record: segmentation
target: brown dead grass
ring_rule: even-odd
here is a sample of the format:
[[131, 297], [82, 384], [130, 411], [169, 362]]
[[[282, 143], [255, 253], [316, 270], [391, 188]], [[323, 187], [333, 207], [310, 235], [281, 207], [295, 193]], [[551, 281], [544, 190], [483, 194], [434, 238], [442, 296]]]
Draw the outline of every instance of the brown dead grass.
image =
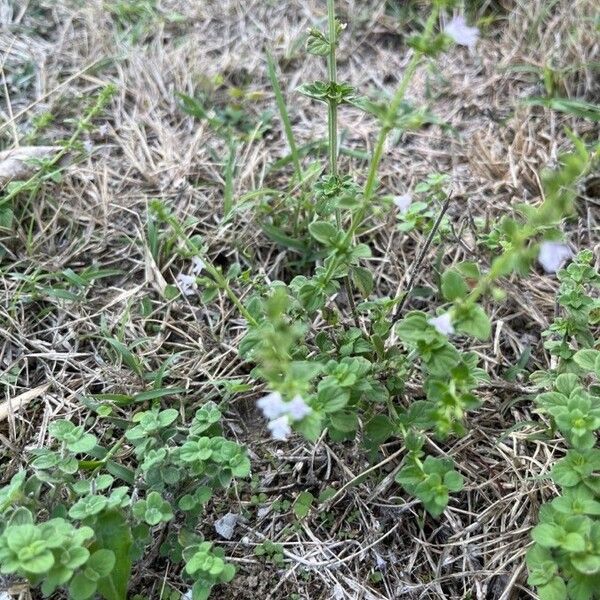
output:
[[[248, 379], [235, 350], [245, 328], [226, 300], [206, 307], [191, 300], [165, 304], [156, 292], [174, 279], [178, 264], [155, 265], [143, 239], [148, 204], [153, 196], [163, 199], [180, 215], [198, 218], [197, 230], [209, 243], [211, 256], [222, 263], [238, 260], [271, 280], [284, 276], [285, 253], [264, 238], [250, 209], [224, 227], [220, 221], [223, 180], [220, 158], [224, 147], [207, 126], [181, 113], [174, 93], [193, 94], [220, 76], [215, 97], [226, 104], [228, 88], [241, 88], [259, 98], [243, 106], [253, 116], [275, 105], [264, 65], [264, 49], [271, 49], [277, 57], [298, 143], [325, 136], [326, 124], [322, 108], [293, 93], [298, 83], [325, 76], [320, 59], [304, 56], [301, 43], [308, 26], [324, 22], [323, 1], [164, 1], [135, 44], [119, 28], [105, 1], [34, 0], [0, 3], [0, 62], [3, 74], [1, 144], [4, 149], [23, 145], [35, 116], [47, 111], [55, 116], [53, 123], [35, 138], [38, 144], [52, 144], [66, 136], [84, 101], [110, 81], [119, 86], [115, 100], [87, 137], [94, 149], [84, 162], [68, 167], [60, 184], [43, 186], [25, 207], [32, 226], [4, 235], [0, 297], [0, 382], [12, 409], [0, 425], [0, 459], [5, 480], [26, 461], [25, 450], [45, 444], [48, 423], [59, 416], [83, 421], [88, 414], [79, 399], [90, 393], [140, 391], [141, 385], [126, 368], [109, 361], [101, 333], [120, 331], [129, 343], [144, 338], [143, 359], [155, 369], [176, 351], [180, 355], [170, 382], [186, 387], [194, 404], [219, 395], [216, 380]], [[347, 486], [331, 505], [328, 519], [317, 511], [293, 529], [290, 514], [271, 512], [258, 518], [253, 508], [231, 542], [222, 542], [241, 571], [234, 584], [215, 593], [218, 598], [266, 598], [357, 599], [534, 598], [525, 584], [523, 556], [540, 503], [554, 492], [540, 477], [562, 451], [559, 442], [535, 439], [543, 425], [532, 411], [525, 378], [508, 384], [500, 375], [528, 348], [534, 349], [530, 369], [549, 365], [539, 335], [553, 317], [555, 281], [534, 273], [529, 279], [506, 283], [507, 301], [493, 308], [495, 331], [490, 343], [475, 346], [492, 380], [481, 392], [485, 405], [470, 418], [468, 436], [436, 450], [453, 458], [469, 484], [439, 520], [423, 519], [419, 505], [407, 501], [392, 480], [403, 450], [396, 442], [381, 449], [381, 458], [397, 454], [359, 483], [354, 480], [372, 466], [358, 447], [300, 441], [279, 448], [269, 442], [252, 405], [253, 395], [233, 397], [228, 422], [232, 433], [250, 446], [258, 488], [272, 501], [294, 498], [299, 491]], [[420, 70], [411, 96], [416, 100], [433, 91], [433, 110], [457, 130], [451, 137], [436, 127], [405, 137], [387, 151], [380, 178], [387, 193], [404, 193], [433, 170], [451, 175], [455, 199], [448, 213], [459, 238], [455, 246], [444, 249], [448, 263], [471, 257], [470, 221], [479, 216], [492, 222], [522, 200], [534, 202], [540, 197], [540, 170], [554, 165], [560, 151], [569, 147], [565, 127], [591, 140], [598, 132], [590, 122], [522, 104], [521, 99], [544, 92], [539, 76], [520, 67], [554, 66], [561, 95], [599, 102], [599, 39], [593, 20], [597, 10], [595, 0], [518, 0], [496, 14], [475, 54], [459, 48], [445, 55], [435, 70]], [[349, 25], [340, 54], [340, 76], [365, 92], [391, 93], [408, 56], [401, 27], [378, 0], [341, 0], [339, 11]], [[392, 293], [407, 283], [411, 265], [424, 241], [419, 233], [400, 234], [391, 219], [372, 224], [378, 294]], [[124, 274], [94, 283], [79, 303], [35, 299], [15, 276], [89, 267], [120, 268]], [[241, 147], [234, 196], [278, 181], [266, 168], [288, 151], [275, 118], [272, 132]], [[593, 247], [600, 261], [599, 200], [582, 190], [580, 220], [570, 226], [569, 238], [576, 247]], [[346, 148], [371, 150], [376, 124], [351, 109], [339, 118]], [[136, 590], [158, 599], [164, 581], [184, 590], [167, 560], [141, 565]], [[255, 559], [252, 548], [266, 537], [284, 544], [285, 566], [278, 568]], [[247, 490], [239, 490], [210, 514], [202, 527], [211, 538], [214, 517], [249, 506]], [[429, 281], [436, 249], [427, 255], [416, 285]], [[342, 170], [360, 169], [360, 160], [342, 158]], [[144, 316], [138, 307], [144, 297], [151, 301], [152, 314]], [[26, 405], [18, 400], [31, 390], [40, 391]], [[383, 574], [378, 584], [370, 577], [376, 569]]]

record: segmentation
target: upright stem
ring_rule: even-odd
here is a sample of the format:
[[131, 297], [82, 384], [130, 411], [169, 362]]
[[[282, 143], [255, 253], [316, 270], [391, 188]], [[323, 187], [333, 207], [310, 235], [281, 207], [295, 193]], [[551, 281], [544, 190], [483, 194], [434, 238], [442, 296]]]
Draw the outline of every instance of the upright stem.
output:
[[[399, 108], [404, 98], [409, 85], [423, 55], [421, 51], [415, 51], [404, 72], [400, 83], [388, 108], [386, 122], [381, 129], [370, 162], [368, 174], [363, 193], [364, 199], [363, 205], [353, 217], [352, 223], [345, 236], [344, 241], [348, 242], [356, 233], [366, 214], [369, 202], [373, 196], [376, 188], [377, 176], [386, 140], [394, 126]], [[430, 37], [439, 14], [439, 7], [435, 5], [425, 25], [424, 32], [425, 37]], [[340, 259], [338, 258], [330, 263], [325, 276], [326, 283], [330, 280], [340, 263]]]
[[[409, 85], [414, 75], [422, 56], [422, 52], [415, 50], [405, 70], [401, 81], [388, 108], [388, 117], [387, 121], [381, 129], [379, 134], [369, 167], [367, 179], [365, 184], [364, 193], [365, 204], [371, 199], [375, 190], [377, 174], [379, 169], [379, 165], [381, 161], [386, 140], [393, 127], [398, 111], [407, 91]], [[431, 34], [439, 13], [439, 8], [435, 5], [426, 23], [423, 36], [427, 37]], [[362, 217], [366, 208], [361, 212]]]
[[[337, 36], [337, 32], [335, 12], [335, 0], [327, 0], [328, 18], [328, 37], [330, 44], [330, 48], [328, 56], [328, 73], [330, 84], [337, 84], [336, 52]], [[329, 102], [328, 111], [329, 145], [329, 161], [330, 171], [333, 176], [337, 176], [337, 104], [333, 100]]]

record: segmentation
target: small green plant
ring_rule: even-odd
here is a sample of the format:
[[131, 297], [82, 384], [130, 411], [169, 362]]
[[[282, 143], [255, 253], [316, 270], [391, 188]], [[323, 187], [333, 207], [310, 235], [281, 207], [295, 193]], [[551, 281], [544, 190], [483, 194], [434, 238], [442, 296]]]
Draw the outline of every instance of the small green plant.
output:
[[[251, 375], [271, 391], [258, 401], [273, 437], [284, 441], [293, 429], [314, 441], [325, 431], [332, 441], [352, 440], [361, 433], [367, 449], [376, 450], [378, 445], [393, 437], [420, 440], [432, 435], [443, 441], [464, 434], [466, 415], [480, 405], [475, 389], [487, 379], [475, 353], [462, 350], [450, 340], [453, 335], [488, 340], [493, 326], [482, 301], [504, 297], [496, 282], [507, 275], [527, 273], [536, 258], [552, 263], [565, 258], [566, 247], [555, 241], [563, 218], [572, 214], [577, 181], [588, 172], [595, 158], [580, 140], [573, 138], [574, 151], [561, 157], [560, 168], [544, 174], [545, 201], [538, 206], [519, 205], [517, 215], [503, 218], [493, 238], [495, 254], [488, 267], [470, 261], [443, 266], [437, 294], [441, 307], [437, 313], [404, 310], [414, 292], [414, 278], [423, 258], [418, 258], [410, 283], [395, 297], [372, 297], [373, 279], [367, 264], [372, 252], [363, 234], [381, 206], [389, 205], [378, 180], [378, 171], [386, 143], [394, 133], [417, 129], [432, 120], [423, 108], [410, 105], [404, 99], [418, 65], [447, 49], [452, 37], [468, 46], [476, 42], [478, 31], [454, 20], [453, 26], [463, 34], [436, 31], [437, 16], [448, 3], [437, 0], [422, 32], [410, 38], [413, 54], [389, 103], [364, 97], [350, 85], [337, 79], [336, 52], [345, 28], [335, 17], [334, 2], [329, 0], [327, 31], [310, 30], [307, 45], [310, 54], [327, 59], [328, 79], [301, 85], [297, 91], [328, 108], [328, 164], [302, 166], [272, 59], [268, 61], [284, 131], [292, 152], [294, 175], [288, 199], [263, 227], [273, 239], [292, 252], [300, 252], [299, 270], [289, 282], [277, 281], [267, 285], [231, 267], [226, 276], [209, 261], [203, 243], [186, 235], [186, 225], [158, 206], [154, 214], [177, 235], [184, 246], [183, 255], [193, 262], [190, 275], [183, 275], [179, 288], [187, 296], [201, 289], [204, 301], [224, 292], [245, 318], [249, 328], [238, 349], [242, 357], [257, 364]], [[439, 516], [449, 501], [449, 493], [461, 490], [463, 478], [454, 470], [448, 457], [425, 456], [422, 443], [406, 454], [397, 481], [410, 493], [419, 497], [430, 514]], [[379, 122], [380, 130], [362, 183], [353, 173], [341, 173], [338, 163], [340, 148], [337, 126], [338, 112], [349, 105], [364, 111]], [[451, 201], [447, 175], [435, 173], [413, 190], [427, 199], [426, 207], [397, 199], [401, 230], [419, 229], [428, 234], [426, 249], [446, 234], [445, 213]], [[420, 385], [424, 396], [407, 400], [406, 381]], [[243, 305], [235, 288], [247, 282], [253, 293]], [[197, 455], [211, 451], [204, 440], [189, 449]], [[202, 264], [202, 275], [193, 272], [198, 259]], [[349, 317], [355, 326], [339, 328]], [[305, 184], [308, 177], [316, 180], [310, 189]], [[274, 222], [292, 224], [286, 231]], [[347, 308], [338, 301], [342, 294], [347, 300]], [[256, 190], [256, 195], [273, 193], [269, 190]]]
[[[8, 485], [0, 490], [0, 572], [22, 576], [34, 586], [41, 585], [44, 595], [62, 587], [73, 600], [83, 600], [99, 595], [106, 600], [123, 600], [126, 596], [133, 562], [142, 558], [145, 547], [152, 542], [151, 529], [165, 528], [177, 517], [184, 525], [174, 540], [176, 548], [172, 555], [182, 557], [195, 600], [207, 598], [213, 585], [231, 580], [236, 569], [225, 561], [224, 552], [199, 537], [192, 531], [204, 507], [217, 492], [227, 487], [234, 477], [247, 477], [250, 473], [250, 462], [243, 448], [222, 436], [221, 413], [216, 404], [209, 402], [198, 409], [188, 425], [183, 425], [179, 411], [155, 405], [148, 410], [137, 412], [131, 423], [123, 422], [123, 438], [114, 448], [102, 448], [102, 440], [66, 419], [52, 422], [48, 430], [58, 448], [37, 450], [31, 463], [34, 474], [28, 478], [25, 471], [18, 472]], [[125, 442], [131, 443], [138, 466], [133, 471], [111, 459]], [[144, 497], [132, 501], [134, 480], [144, 491]], [[62, 515], [46, 521], [39, 520], [45, 513]]]
[[550, 415], [552, 423], [564, 438], [570, 448], [564, 457], [553, 466], [550, 477], [561, 489], [561, 495], [541, 507], [538, 524], [532, 531], [533, 545], [528, 552], [529, 583], [537, 587], [538, 594], [542, 600], [570, 599], [575, 600], [587, 600], [599, 597], [600, 583], [600, 452], [597, 448], [597, 434], [600, 429], [600, 351], [593, 348], [596, 344], [589, 326], [597, 321], [598, 300], [589, 294], [591, 289], [600, 287], [599, 275], [591, 265], [593, 257], [592, 252], [584, 251], [566, 268], [558, 273], [561, 284], [557, 299], [564, 315], [558, 316], [547, 332], [549, 339], [545, 345], [559, 360], [553, 372], [536, 374], [536, 381], [553, 389], [537, 395], [536, 401], [541, 411]]
[[283, 547], [281, 544], [275, 543], [269, 540], [266, 540], [255, 547], [254, 554], [259, 557], [263, 557], [267, 560], [269, 560], [280, 567], [284, 561]]

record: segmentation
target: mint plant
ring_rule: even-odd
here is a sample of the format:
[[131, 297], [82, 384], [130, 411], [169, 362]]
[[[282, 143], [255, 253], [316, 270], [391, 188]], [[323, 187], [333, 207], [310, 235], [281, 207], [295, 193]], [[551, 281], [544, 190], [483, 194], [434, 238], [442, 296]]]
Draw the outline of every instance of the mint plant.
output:
[[[391, 441], [399, 447], [393, 478], [432, 519], [439, 519], [465, 485], [464, 470], [452, 460], [453, 442], [468, 431], [470, 414], [481, 406], [478, 387], [489, 379], [473, 346], [492, 335], [491, 306], [504, 299], [503, 279], [527, 276], [536, 260], [547, 273], [558, 272], [560, 314], [544, 334], [544, 346], [556, 367], [531, 377], [543, 389], [535, 403], [548, 418], [550, 435], [560, 434], [568, 449], [549, 474], [562, 493], [542, 507], [527, 559], [530, 584], [536, 586], [541, 600], [590, 600], [600, 589], [600, 450], [596, 449], [600, 418], [600, 352], [594, 331], [600, 320], [600, 302], [591, 290], [600, 286], [590, 250], [575, 256], [563, 239], [563, 221], [574, 216], [578, 184], [596, 165], [600, 150], [571, 135], [572, 151], [559, 155], [556, 167], [541, 174], [542, 203], [518, 205], [497, 223], [474, 222], [483, 259], [456, 262], [444, 250], [457, 241], [447, 212], [456, 201], [448, 173], [431, 173], [403, 196], [391, 196], [380, 171], [384, 153], [404, 135], [434, 124], [447, 134], [449, 128], [425, 101], [418, 106], [409, 101], [411, 84], [419, 66], [428, 66], [456, 43], [473, 49], [480, 32], [452, 13], [454, 0], [433, 0], [425, 23], [409, 39], [411, 54], [393, 94], [370, 97], [338, 77], [336, 58], [347, 28], [336, 16], [334, 0], [327, 0], [327, 28], [309, 30], [306, 48], [313, 61], [326, 61], [327, 79], [301, 83], [296, 92], [325, 109], [328, 140], [299, 149], [279, 82], [275, 60], [267, 55], [267, 70], [291, 155], [272, 165], [275, 170], [290, 164], [294, 171], [280, 189], [261, 187], [235, 199], [234, 182], [241, 148], [267, 132], [271, 117], [265, 112], [256, 123], [239, 107], [208, 109], [204, 97], [179, 96], [184, 112], [208, 124], [220, 143], [208, 150], [212, 161], [224, 145], [223, 173], [221, 225], [227, 226], [249, 209], [265, 236], [291, 257], [277, 273], [253, 270], [245, 250], [234, 260], [212, 253], [211, 240], [198, 235], [199, 216], [179, 218], [176, 206], [165, 200], [150, 200], [144, 239], [135, 240], [158, 272], [156, 294], [171, 311], [184, 304], [231, 305], [243, 329], [237, 350], [249, 380], [210, 381], [222, 394], [219, 404], [207, 399], [198, 406], [173, 400], [186, 389], [163, 387], [178, 354], [170, 356], [152, 371], [143, 338], [127, 344], [120, 329], [102, 321], [101, 352], [133, 376], [127, 386], [143, 386], [141, 391], [82, 398], [89, 413], [81, 423], [65, 419], [50, 422], [46, 447], [28, 449], [28, 465], [0, 490], [0, 573], [24, 579], [47, 596], [58, 593], [73, 600], [125, 600], [143, 575], [134, 572], [148, 557], [165, 559], [189, 589], [185, 598], [206, 600], [216, 587], [232, 580], [236, 569], [223, 550], [199, 534], [205, 513], [252, 473], [249, 454], [222, 426], [228, 398], [261, 390], [256, 402], [272, 438], [284, 443], [294, 431], [310, 441], [362, 442], [368, 459], [377, 464], [382, 446]], [[426, 238], [399, 291], [384, 297], [374, 284], [372, 224], [390, 212], [397, 235]], [[79, 139], [115, 92], [107, 87], [59, 152], [32, 180], [11, 185], [0, 201], [0, 222], [11, 228], [18, 198], [34, 192], [43, 181], [60, 178], [58, 162], [68, 150], [81, 152]], [[350, 108], [363, 112], [379, 129], [362, 171], [346, 169], [338, 157], [346, 151], [337, 127], [340, 113]], [[53, 297], [73, 303], [93, 280], [113, 272], [93, 269], [78, 275], [66, 268], [61, 274], [23, 277], [33, 300], [41, 299], [51, 281]], [[277, 499], [272, 512], [292, 514], [298, 529], [310, 517], [317, 495], [303, 489], [291, 499]], [[279, 543], [266, 539], [253, 551], [281, 568], [288, 554]], [[440, 247], [432, 285], [424, 289], [418, 283], [430, 249]], [[139, 310], [151, 334], [159, 333], [153, 298], [144, 297]], [[224, 343], [211, 310], [205, 310], [207, 334], [218, 348]], [[250, 506], [267, 502], [256, 478]], [[329, 490], [318, 502], [328, 502], [343, 490]], [[147, 13], [145, 0], [132, 12]], [[376, 256], [393, 264], [395, 256]]]
[[[67, 420], [54, 421], [48, 429], [59, 448], [34, 452], [31, 477], [21, 470], [0, 492], [0, 572], [22, 576], [48, 596], [60, 587], [74, 600], [83, 600], [99, 596], [107, 600], [125, 600], [133, 562], [142, 559], [148, 544], [152, 544], [151, 529], [168, 528], [170, 522], [178, 517], [185, 525], [164, 542], [175, 545], [173, 556], [178, 556], [191, 583], [193, 600], [206, 598], [215, 584], [229, 581], [236, 570], [226, 562], [223, 551], [204, 541], [193, 531], [204, 507], [214, 494], [231, 484], [232, 478], [244, 478], [250, 474], [250, 462], [244, 448], [222, 436], [221, 411], [210, 401], [196, 411], [188, 427], [183, 425], [179, 411], [154, 405], [148, 410], [138, 412], [129, 424], [125, 422], [122, 441], [110, 450], [102, 448], [102, 440]], [[133, 472], [110, 459], [122, 443], [130, 443], [138, 465]], [[43, 515], [61, 515], [44, 522]], [[137, 490], [130, 487], [136, 481]]]
[[[443, 266], [437, 294], [442, 306], [438, 312], [404, 311], [414, 292], [414, 280], [423, 258], [418, 259], [411, 281], [396, 297], [373, 297], [373, 275], [365, 263], [372, 255], [365, 233], [379, 203], [387, 203], [377, 174], [390, 134], [417, 129], [429, 121], [423, 107], [413, 107], [405, 99], [417, 67], [448, 48], [452, 39], [467, 46], [475, 42], [471, 30], [466, 40], [457, 34], [464, 26], [445, 32], [436, 30], [439, 14], [453, 3], [436, 0], [422, 32], [410, 38], [413, 54], [390, 101], [372, 100], [337, 78], [336, 53], [345, 29], [336, 18], [334, 1], [328, 1], [327, 31], [310, 30], [307, 48], [317, 58], [326, 58], [329, 79], [301, 85], [297, 91], [328, 108], [328, 159], [325, 165], [313, 164], [307, 170], [295, 159], [293, 186], [299, 186], [299, 204], [293, 208], [282, 202], [282, 221], [294, 223], [292, 230], [275, 229], [272, 223], [263, 225], [265, 232], [283, 246], [305, 254], [300, 271], [288, 281], [263, 282], [232, 267], [225, 276], [209, 260], [204, 242], [186, 234], [186, 226], [162, 207], [153, 207], [158, 219], [179, 236], [182, 257], [194, 265], [200, 258], [205, 276], [194, 276], [179, 289], [186, 295], [202, 290], [203, 299], [223, 292], [238, 309], [249, 327], [239, 347], [241, 357], [256, 364], [251, 376], [265, 384], [268, 393], [256, 403], [268, 421], [268, 429], [276, 440], [285, 440], [294, 429], [310, 440], [317, 440], [324, 430], [332, 441], [352, 440], [361, 433], [368, 449], [391, 438], [434, 436], [443, 441], [463, 434], [468, 413], [478, 407], [477, 386], [487, 378], [474, 353], [464, 351], [452, 341], [453, 336], [488, 340], [493, 327], [484, 304], [504, 296], [497, 282], [511, 274], [525, 275], [536, 258], [548, 271], [569, 257], [569, 248], [557, 240], [563, 218], [572, 215], [577, 183], [596, 161], [597, 151], [590, 153], [583, 142], [574, 138], [574, 151], [561, 157], [560, 167], [543, 175], [545, 199], [539, 206], [519, 205], [516, 214], [503, 218], [494, 237], [496, 251], [488, 266], [470, 261]], [[463, 480], [450, 468], [447, 457], [423, 456], [419, 447], [406, 455], [397, 481], [410, 493], [417, 495], [432, 514], [441, 515], [451, 491], [459, 491]], [[364, 177], [340, 171], [337, 114], [347, 106], [358, 108], [377, 120], [380, 130]], [[413, 223], [428, 233], [426, 250], [445, 233], [444, 215], [452, 199], [446, 174], [431, 174], [415, 191], [426, 196], [434, 211]], [[197, 467], [212, 453], [211, 442], [199, 438], [182, 448], [181, 460]], [[295, 148], [288, 115], [276, 85], [279, 110], [290, 147]], [[308, 172], [315, 178], [311, 202], [307, 202], [302, 174]], [[244, 304], [235, 288], [249, 279], [252, 293]], [[423, 389], [422, 398], [406, 398], [406, 381]], [[399, 216], [410, 215], [410, 203], [398, 200]], [[272, 81], [277, 82], [272, 59], [268, 70]], [[349, 319], [354, 323], [350, 328], [338, 327]]]
[[587, 600], [599, 597], [600, 583], [600, 452], [597, 448], [597, 435], [600, 428], [600, 351], [593, 348], [597, 343], [591, 333], [590, 324], [595, 322], [594, 312], [598, 307], [598, 301], [590, 292], [600, 286], [599, 274], [591, 265], [593, 257], [590, 251], [582, 251], [568, 267], [559, 272], [560, 285], [558, 301], [562, 311], [545, 334], [550, 338], [545, 345], [558, 362], [553, 372], [536, 374], [535, 380], [553, 388], [538, 395], [536, 401], [540, 411], [548, 414], [569, 447], [565, 456], [554, 465], [549, 477], [561, 488], [561, 495], [541, 507], [538, 524], [532, 531], [533, 545], [528, 552], [529, 583], [537, 587], [538, 594], [542, 600], [568, 599], [575, 600]]

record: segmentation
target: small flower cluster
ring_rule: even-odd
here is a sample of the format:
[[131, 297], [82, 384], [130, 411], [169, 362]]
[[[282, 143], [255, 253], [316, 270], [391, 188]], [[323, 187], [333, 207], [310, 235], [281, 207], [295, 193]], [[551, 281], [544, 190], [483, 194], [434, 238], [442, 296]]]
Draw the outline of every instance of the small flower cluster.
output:
[[201, 273], [206, 265], [200, 257], [196, 256], [192, 258], [192, 264], [190, 274], [182, 273], [184, 272], [179, 273], [176, 279], [177, 284], [181, 292], [186, 296], [193, 295], [198, 288], [198, 285], [196, 279]]
[[269, 420], [268, 427], [273, 438], [277, 440], [286, 440], [291, 433], [290, 423], [301, 420], [310, 414], [312, 410], [300, 395], [296, 395], [290, 402], [285, 402], [279, 392], [272, 392], [257, 401], [257, 405], [265, 417]]

